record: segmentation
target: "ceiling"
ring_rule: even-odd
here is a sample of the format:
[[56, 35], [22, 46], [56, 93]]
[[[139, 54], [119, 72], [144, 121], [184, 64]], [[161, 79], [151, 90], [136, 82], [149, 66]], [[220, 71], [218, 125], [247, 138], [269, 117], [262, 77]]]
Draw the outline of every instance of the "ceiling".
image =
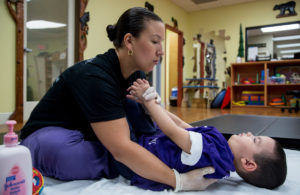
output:
[[27, 1], [27, 21], [34, 20], [45, 20], [49, 21], [62, 23], [67, 24], [68, 12], [65, 10], [68, 10], [68, 1], [66, 0], [30, 0], [32, 1]]
[[258, 0], [170, 0], [178, 6], [182, 8], [186, 11], [188, 12], [192, 12], [207, 9], [221, 7], [231, 5], [249, 2], [256, 1]]

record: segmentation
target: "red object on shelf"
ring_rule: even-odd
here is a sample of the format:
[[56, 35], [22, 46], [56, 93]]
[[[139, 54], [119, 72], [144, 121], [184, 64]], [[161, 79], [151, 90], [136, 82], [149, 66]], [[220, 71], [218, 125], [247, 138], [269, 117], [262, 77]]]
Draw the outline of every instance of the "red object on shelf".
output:
[[252, 84], [256, 83], [252, 80], [254, 79], [248, 78], [244, 78], [246, 79], [242, 79], [241, 82], [241, 83], [246, 84]]

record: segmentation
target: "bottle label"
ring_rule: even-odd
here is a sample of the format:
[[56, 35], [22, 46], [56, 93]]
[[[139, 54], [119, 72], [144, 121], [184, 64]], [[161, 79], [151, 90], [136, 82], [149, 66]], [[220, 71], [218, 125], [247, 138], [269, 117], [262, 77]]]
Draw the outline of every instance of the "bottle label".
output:
[[25, 174], [24, 176], [24, 173], [19, 166], [15, 165], [16, 166], [13, 166], [9, 173], [9, 174], [5, 179], [4, 187], [3, 185], [2, 187], [1, 194], [6, 195], [26, 195]]

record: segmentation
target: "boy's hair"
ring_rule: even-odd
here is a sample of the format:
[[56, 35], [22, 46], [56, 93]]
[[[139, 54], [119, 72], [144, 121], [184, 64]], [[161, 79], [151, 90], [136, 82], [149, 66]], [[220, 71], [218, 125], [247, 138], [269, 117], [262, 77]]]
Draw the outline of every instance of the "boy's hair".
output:
[[287, 172], [286, 156], [284, 151], [280, 144], [275, 140], [275, 145], [273, 153], [268, 155], [263, 152], [254, 155], [254, 159], [257, 164], [257, 168], [255, 171], [251, 172], [239, 171], [239, 175], [247, 182], [255, 186], [269, 189], [273, 189], [283, 184], [286, 178]]

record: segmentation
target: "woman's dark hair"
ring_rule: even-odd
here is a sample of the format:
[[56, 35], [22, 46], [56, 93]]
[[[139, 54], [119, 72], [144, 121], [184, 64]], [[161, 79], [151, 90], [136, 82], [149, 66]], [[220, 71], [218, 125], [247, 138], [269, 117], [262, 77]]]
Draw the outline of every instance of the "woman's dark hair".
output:
[[138, 37], [140, 34], [140, 32], [144, 30], [145, 26], [145, 22], [151, 20], [158, 21], [162, 22], [162, 19], [154, 13], [145, 8], [139, 7], [135, 7], [129, 9], [122, 14], [119, 19], [116, 25], [108, 25], [106, 29], [108, 36], [110, 41], [113, 41], [113, 43], [116, 48], [120, 48], [122, 45], [123, 39], [125, 34], [127, 33], [131, 33], [134, 37]]
[[263, 152], [259, 154], [254, 155], [255, 163], [256, 161], [258, 168], [254, 171], [249, 173], [243, 172], [239, 172], [239, 175], [247, 182], [255, 186], [269, 189], [273, 189], [283, 184], [286, 178], [287, 172], [286, 156], [284, 150], [280, 145], [275, 139], [275, 146], [274, 150], [272, 154], [266, 154]]

